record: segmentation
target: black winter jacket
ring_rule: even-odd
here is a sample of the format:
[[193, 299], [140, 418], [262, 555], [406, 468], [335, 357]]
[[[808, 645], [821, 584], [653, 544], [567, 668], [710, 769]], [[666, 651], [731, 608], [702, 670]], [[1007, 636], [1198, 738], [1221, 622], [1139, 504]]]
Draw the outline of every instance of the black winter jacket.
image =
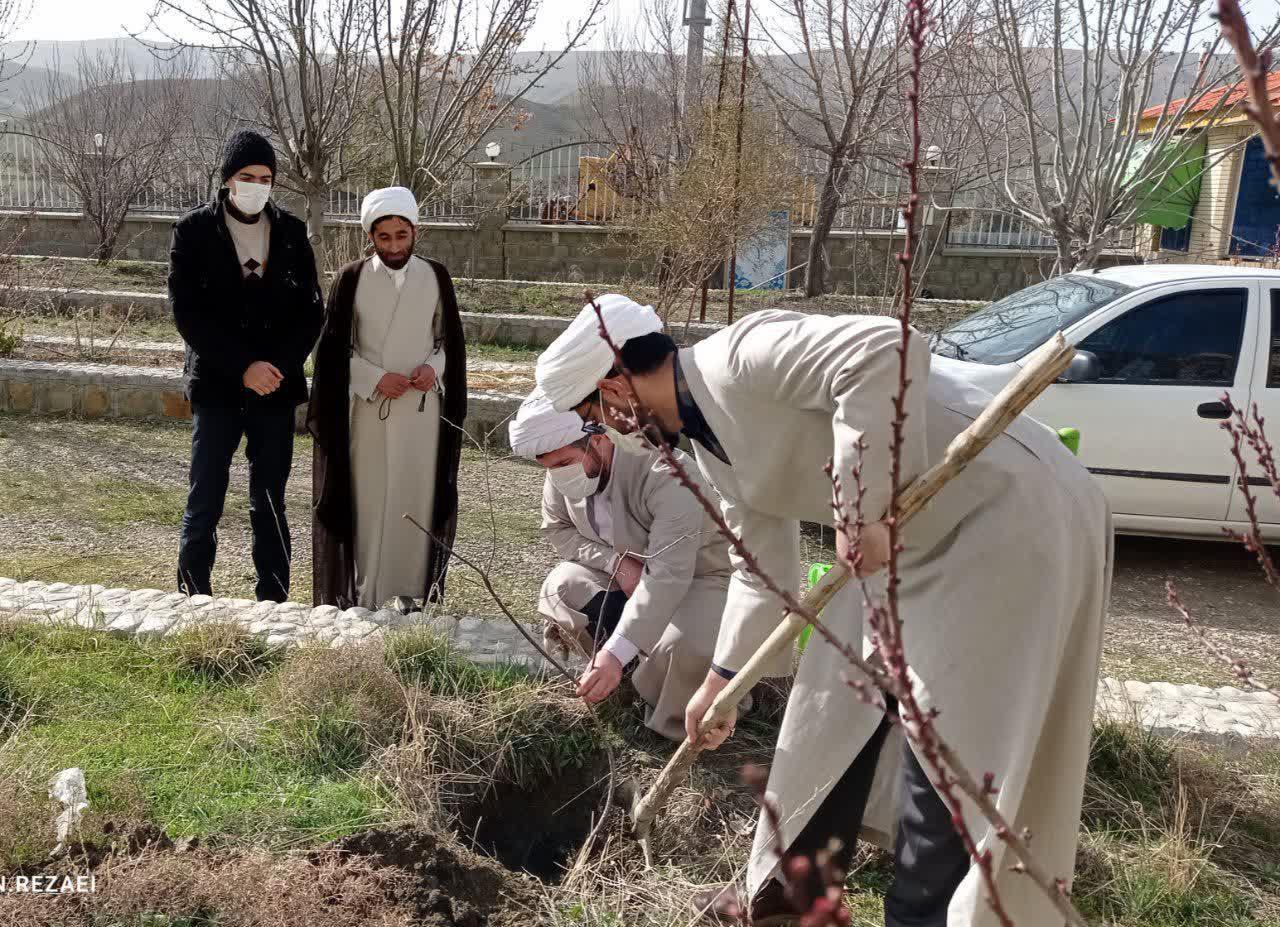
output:
[[[187, 397], [193, 404], [246, 407], [256, 404], [299, 404], [308, 400], [304, 366], [323, 326], [323, 305], [313, 254], [303, 221], [269, 201], [264, 211], [270, 222], [270, 242], [262, 286], [247, 285], [222, 211], [228, 192], [224, 188], [213, 202], [188, 211], [173, 225], [168, 290], [175, 323], [186, 344], [184, 367]], [[263, 398], [243, 386], [243, 373], [255, 361], [269, 361], [285, 376], [280, 388]]]

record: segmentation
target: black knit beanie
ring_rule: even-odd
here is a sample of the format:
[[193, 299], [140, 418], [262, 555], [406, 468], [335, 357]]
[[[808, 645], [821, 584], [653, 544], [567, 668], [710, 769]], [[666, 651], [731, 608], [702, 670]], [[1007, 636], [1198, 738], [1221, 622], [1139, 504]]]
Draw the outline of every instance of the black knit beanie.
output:
[[276, 153], [269, 140], [259, 133], [252, 130], [242, 129], [230, 136], [225, 146], [222, 167], [222, 179], [223, 183], [244, 168], [251, 165], [262, 165], [270, 168], [274, 178], [277, 166]]

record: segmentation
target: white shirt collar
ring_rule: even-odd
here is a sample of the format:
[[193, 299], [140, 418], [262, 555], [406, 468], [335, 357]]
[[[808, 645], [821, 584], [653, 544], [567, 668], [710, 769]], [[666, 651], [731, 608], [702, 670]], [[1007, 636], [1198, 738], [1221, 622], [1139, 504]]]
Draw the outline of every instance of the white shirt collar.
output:
[[376, 253], [372, 257], [372, 262], [375, 268], [388, 274], [391, 278], [398, 290], [402, 288], [407, 277], [408, 270], [413, 258], [411, 257], [410, 262], [406, 263], [404, 267], [397, 269], [390, 268], [382, 261], [380, 256]]

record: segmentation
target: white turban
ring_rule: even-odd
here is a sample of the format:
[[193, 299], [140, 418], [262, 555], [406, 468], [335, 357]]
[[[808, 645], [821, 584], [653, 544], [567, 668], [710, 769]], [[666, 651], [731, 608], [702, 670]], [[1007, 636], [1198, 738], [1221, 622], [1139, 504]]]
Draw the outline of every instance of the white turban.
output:
[[651, 306], [641, 306], [623, 295], [609, 294], [597, 298], [601, 313], [599, 318], [591, 304], [586, 305], [562, 334], [539, 356], [535, 371], [537, 385], [547, 396], [557, 412], [569, 411], [597, 389], [597, 384], [616, 363], [613, 351], [601, 336], [599, 329], [601, 317], [613, 343], [620, 348], [630, 339], [662, 330], [662, 322]]
[[512, 451], [519, 456], [534, 459], [539, 455], [560, 449], [584, 437], [582, 420], [575, 412], [556, 412], [547, 398], [540, 390], [535, 389], [522, 403], [515, 418], [509, 423], [509, 438]]
[[419, 222], [419, 210], [416, 198], [410, 190], [401, 186], [371, 190], [364, 198], [361, 208], [361, 223], [366, 233], [370, 232], [374, 223], [383, 218], [394, 216], [404, 218], [416, 227]]

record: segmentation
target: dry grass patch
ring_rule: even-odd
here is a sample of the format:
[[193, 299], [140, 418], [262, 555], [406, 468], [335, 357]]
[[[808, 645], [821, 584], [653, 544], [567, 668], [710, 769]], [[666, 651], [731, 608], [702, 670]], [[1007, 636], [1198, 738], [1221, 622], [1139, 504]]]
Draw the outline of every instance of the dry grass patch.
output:
[[274, 719], [284, 751], [309, 767], [330, 770], [357, 769], [375, 749], [396, 742], [403, 727], [409, 702], [404, 686], [388, 666], [380, 645], [350, 645], [335, 648], [309, 647], [298, 650], [264, 684], [260, 693], [268, 714]]
[[251, 679], [270, 669], [284, 658], [284, 649], [269, 647], [261, 635], [252, 634], [241, 624], [231, 621], [212, 621], [195, 624], [164, 640], [165, 649], [170, 653], [179, 671], [206, 680], [224, 683], [233, 683]]

